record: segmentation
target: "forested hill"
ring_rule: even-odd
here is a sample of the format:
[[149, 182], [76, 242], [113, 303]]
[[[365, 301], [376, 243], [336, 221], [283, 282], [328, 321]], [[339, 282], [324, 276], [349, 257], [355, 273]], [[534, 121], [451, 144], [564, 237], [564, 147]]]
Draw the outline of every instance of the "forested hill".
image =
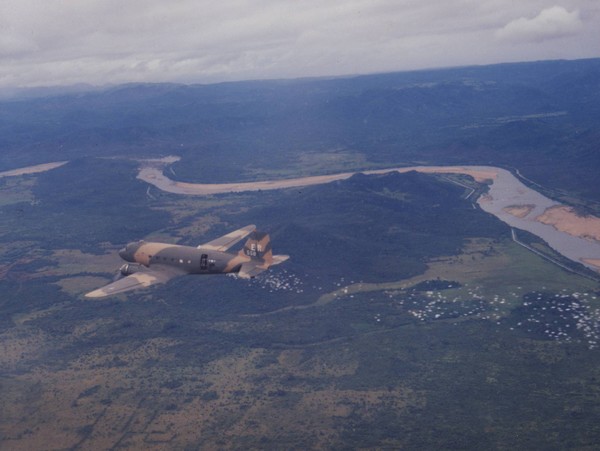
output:
[[[251, 179], [269, 171], [303, 169], [299, 163], [306, 153], [352, 153], [361, 157], [347, 163], [344, 169], [407, 164], [487, 164], [514, 167], [527, 177], [552, 189], [562, 189], [591, 200], [600, 201], [600, 188], [595, 181], [600, 163], [600, 59], [538, 62], [371, 75], [342, 78], [241, 82], [210, 85], [136, 84], [58, 95], [53, 91], [35, 90], [36, 96], [5, 99], [0, 103], [0, 170], [44, 162], [88, 156], [151, 156], [177, 154], [184, 159], [174, 168], [181, 179], [215, 181]], [[335, 164], [311, 168], [317, 172], [337, 171]]]

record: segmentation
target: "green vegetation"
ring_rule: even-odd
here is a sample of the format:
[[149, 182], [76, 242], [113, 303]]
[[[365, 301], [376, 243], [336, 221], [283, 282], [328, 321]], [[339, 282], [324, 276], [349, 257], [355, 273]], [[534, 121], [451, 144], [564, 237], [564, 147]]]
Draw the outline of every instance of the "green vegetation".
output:
[[[303, 175], [414, 162], [508, 164], [581, 207], [593, 208], [599, 189], [583, 176], [597, 170], [596, 154], [589, 152], [598, 116], [597, 61], [513, 65], [315, 81], [242, 83], [213, 86], [126, 86], [80, 96], [4, 102], [0, 120], [4, 167], [70, 158], [71, 162], [55, 170], [0, 181], [0, 448], [13, 449], [209, 449], [315, 448], [498, 449], [592, 449], [600, 439], [599, 400], [600, 289], [597, 280], [566, 271], [512, 241], [509, 227], [472, 206], [471, 190], [450, 182], [448, 177], [483, 192], [471, 179], [410, 173], [355, 177], [325, 185], [286, 190], [200, 197], [167, 195], [137, 180], [134, 160], [95, 157], [182, 154], [183, 160], [173, 167], [178, 178], [208, 181]], [[252, 222], [271, 234], [274, 250], [293, 258], [251, 282], [223, 276], [188, 277], [151, 289], [101, 301], [84, 300], [82, 294], [109, 281], [119, 266], [118, 248], [129, 241], [145, 238], [196, 245]], [[519, 240], [557, 258], [540, 240], [519, 231]], [[568, 160], [564, 175], [549, 177]], [[586, 87], [571, 81], [589, 77]]]
[[[584, 303], [572, 311], [579, 317], [593, 317], [597, 303], [592, 297], [598, 284], [558, 268], [512, 242], [509, 228], [463, 199], [465, 189], [438, 177], [415, 173], [352, 177], [345, 181], [295, 190], [195, 198], [146, 192], [130, 163], [112, 160], [82, 160], [38, 176], [27, 187], [38, 201], [28, 206], [26, 217], [43, 218], [56, 229], [67, 213], [102, 239], [94, 245], [88, 231], [76, 227], [70, 240], [58, 233], [48, 238], [34, 219], [19, 222], [20, 237], [31, 244], [5, 249], [2, 261], [12, 265], [0, 286], [3, 315], [3, 402], [7, 423], [0, 424], [7, 445], [49, 436], [62, 446], [100, 446], [104, 436], [130, 447], [238, 447], [287, 442], [289, 447], [400, 446], [416, 448], [528, 446], [534, 439], [542, 449], [557, 439], [551, 431], [571, 424], [573, 416], [586, 418], [561, 440], [565, 447], [580, 446], [597, 437], [591, 393], [574, 399], [560, 395], [596, 377], [594, 322], [562, 315], [575, 301]], [[85, 301], [59, 289], [56, 284], [91, 289], [115, 268], [103, 252], [146, 233], [189, 244], [202, 242], [231, 229], [251, 222], [267, 225], [277, 251], [292, 254], [292, 260], [255, 281], [246, 282], [226, 277], [185, 278], [171, 284], [100, 302]], [[21, 400], [41, 369], [44, 383], [27, 401], [39, 413], [27, 418]], [[33, 428], [50, 406], [61, 411], [60, 428], [52, 420], [44, 430]], [[567, 373], [575, 360], [579, 371], [568, 383], [551, 375]], [[540, 410], [537, 386], [549, 395], [549, 403]], [[78, 243], [89, 253], [62, 252]], [[142, 222], [124, 226], [129, 217]], [[550, 313], [540, 310], [544, 305], [555, 307]], [[512, 430], [521, 430], [521, 439], [514, 438]], [[9, 213], [18, 204], [2, 206]]]

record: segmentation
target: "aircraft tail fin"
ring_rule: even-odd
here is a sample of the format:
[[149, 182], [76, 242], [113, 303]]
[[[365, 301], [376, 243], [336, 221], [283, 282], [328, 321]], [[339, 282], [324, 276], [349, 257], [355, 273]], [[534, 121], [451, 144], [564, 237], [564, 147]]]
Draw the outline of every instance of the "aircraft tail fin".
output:
[[267, 233], [255, 231], [252, 231], [241, 252], [245, 255], [254, 259], [256, 259], [268, 261], [272, 259], [272, 250], [270, 241], [270, 237]]
[[287, 260], [290, 256], [286, 255], [273, 255], [269, 235], [263, 232], [254, 231], [250, 235], [243, 248], [239, 253], [251, 258], [251, 261], [243, 264], [238, 274], [240, 277], [247, 278], [253, 277], [271, 266], [279, 264]]

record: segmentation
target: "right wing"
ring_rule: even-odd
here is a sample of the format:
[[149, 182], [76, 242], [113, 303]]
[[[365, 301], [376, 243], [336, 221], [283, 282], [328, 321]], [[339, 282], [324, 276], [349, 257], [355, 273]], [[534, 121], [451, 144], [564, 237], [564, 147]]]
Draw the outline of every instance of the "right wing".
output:
[[256, 225], [249, 225], [229, 233], [221, 237], [204, 244], [197, 247], [200, 249], [212, 250], [224, 252], [247, 236], [251, 233], [256, 229]]
[[173, 269], [161, 266], [156, 269], [147, 269], [133, 273], [121, 279], [86, 294], [85, 297], [90, 298], [100, 298], [114, 295], [139, 288], [144, 288], [156, 284], [165, 283], [173, 278], [186, 273], [171, 270]]

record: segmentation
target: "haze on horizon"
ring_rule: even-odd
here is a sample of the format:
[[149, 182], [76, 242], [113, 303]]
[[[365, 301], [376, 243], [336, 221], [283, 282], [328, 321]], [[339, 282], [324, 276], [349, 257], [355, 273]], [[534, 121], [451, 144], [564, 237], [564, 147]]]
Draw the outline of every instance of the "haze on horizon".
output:
[[325, 2], [310, 0], [300, 2], [275, 0], [233, 0], [221, 3], [190, 0], [167, 2], [155, 0], [90, 0], [83, 2], [69, 2], [65, 0], [4, 0], [0, 5], [0, 88], [70, 85], [80, 83], [99, 85], [133, 82], [164, 82], [207, 83], [238, 80], [330, 76], [536, 60], [593, 58], [600, 56], [600, 3], [596, 0], [530, 0], [526, 2], [508, 2], [504, 0], [432, 0], [426, 3], [413, 0], [356, 0]]

